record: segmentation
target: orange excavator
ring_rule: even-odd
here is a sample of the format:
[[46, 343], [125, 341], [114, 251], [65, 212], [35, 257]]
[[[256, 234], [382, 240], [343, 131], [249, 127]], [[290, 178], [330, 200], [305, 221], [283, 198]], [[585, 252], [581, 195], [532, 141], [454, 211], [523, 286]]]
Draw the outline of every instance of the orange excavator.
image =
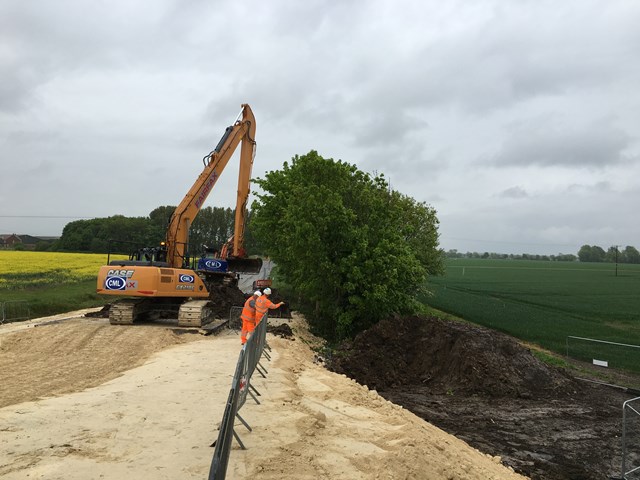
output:
[[[261, 258], [249, 259], [244, 249], [244, 235], [251, 174], [255, 153], [255, 118], [249, 105], [243, 103], [241, 112], [233, 125], [228, 127], [213, 151], [203, 159], [204, 169], [176, 209], [171, 217], [164, 242], [159, 246], [139, 249], [126, 260], [115, 260], [100, 268], [97, 281], [97, 294], [123, 297], [110, 305], [109, 318], [111, 324], [131, 324], [142, 315], [153, 310], [178, 310], [178, 326], [202, 326], [212, 321], [212, 309], [217, 285], [237, 282], [237, 273], [258, 273], [262, 265]], [[215, 251], [209, 258], [205, 255], [196, 263], [189, 253], [189, 228], [239, 144], [241, 145], [234, 233], [221, 249]]]

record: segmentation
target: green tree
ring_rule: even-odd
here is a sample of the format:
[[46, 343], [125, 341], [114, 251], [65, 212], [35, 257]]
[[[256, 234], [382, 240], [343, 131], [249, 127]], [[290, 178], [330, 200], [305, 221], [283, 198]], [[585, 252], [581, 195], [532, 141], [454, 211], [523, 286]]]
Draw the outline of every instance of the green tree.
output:
[[344, 162], [325, 159], [312, 150], [304, 156], [296, 156], [279, 171], [272, 171], [256, 181], [262, 190], [253, 205], [252, 232], [258, 238], [265, 253], [275, 259], [281, 279], [293, 288], [314, 327], [324, 336], [335, 339], [352, 335], [393, 314], [414, 312], [418, 307], [415, 296], [424, 289], [427, 275], [442, 273], [442, 253], [438, 248], [437, 220], [434, 209], [390, 190], [382, 175], [373, 177]]
[[148, 217], [135, 217], [131, 218], [120, 215], [116, 215], [111, 217], [86, 220], [80, 220], [68, 223], [64, 228], [61, 238], [57, 243], [57, 248], [64, 251], [95, 252], [101, 253], [106, 251], [106, 246], [110, 240], [126, 242], [129, 247], [124, 247], [127, 252], [143, 246], [156, 244], [161, 240], [155, 238]]
[[232, 236], [233, 232], [235, 211], [230, 208], [214, 207], [205, 207], [199, 212], [190, 228], [190, 243], [194, 249], [198, 249], [196, 253], [200, 252], [203, 245], [219, 248], [223, 244]]
[[580, 249], [578, 253], [578, 257], [581, 262], [601, 262], [605, 261], [606, 256], [606, 252], [602, 248], [598, 246], [583, 245]]
[[[218, 248], [230, 238], [233, 233], [235, 211], [230, 208], [216, 207], [205, 207], [199, 211], [190, 228], [189, 235], [189, 242], [192, 255], [198, 255], [202, 250], [203, 245]], [[168, 226], [172, 215], [175, 210], [176, 206], [162, 206], [153, 210], [149, 215], [153, 230], [158, 238], [165, 239]]]
[[607, 251], [605, 254], [605, 261], [611, 263], [623, 263], [622, 255], [620, 253], [617, 246], [611, 246]]
[[640, 253], [635, 247], [631, 246], [626, 246], [623, 252], [624, 261], [625, 263], [638, 264], [640, 263]]
[[149, 213], [150, 227], [154, 238], [157, 238], [159, 242], [165, 239], [168, 226], [172, 215], [176, 208], [175, 206], [161, 206], [156, 208]]

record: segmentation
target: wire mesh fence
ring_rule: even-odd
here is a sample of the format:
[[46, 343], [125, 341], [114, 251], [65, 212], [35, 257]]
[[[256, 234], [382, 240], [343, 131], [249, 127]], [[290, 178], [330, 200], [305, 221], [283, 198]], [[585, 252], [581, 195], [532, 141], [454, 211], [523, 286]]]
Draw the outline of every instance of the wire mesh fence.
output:
[[623, 449], [621, 478], [628, 480], [640, 478], [640, 397], [626, 401], [623, 405], [623, 424], [622, 445]]
[[21, 320], [27, 320], [31, 318], [30, 307], [28, 301], [9, 301], [5, 302], [0, 302], [0, 324], [7, 322], [11, 322]]
[[[238, 413], [245, 403], [248, 394], [259, 404], [252, 391], [257, 393], [251, 382], [253, 371], [258, 370], [264, 377], [267, 370], [259, 367], [260, 359], [265, 355], [267, 318], [266, 317], [257, 325], [240, 352], [228, 399], [220, 427], [218, 437], [214, 443], [215, 449], [211, 464], [208, 480], [225, 480], [233, 437], [240, 444], [241, 448], [245, 448], [239, 436], [234, 428], [236, 418], [251, 432], [251, 428]], [[232, 307], [230, 312], [234, 314], [235, 309], [239, 308], [241, 313], [242, 307]], [[231, 326], [232, 315], [228, 324]]]
[[232, 306], [230, 309], [228, 328], [235, 330], [241, 330], [242, 326], [241, 314], [243, 309], [243, 306]]
[[[608, 341], [575, 336], [567, 336], [566, 341], [566, 357], [591, 363], [596, 366], [624, 370], [637, 373], [640, 373], [640, 345], [635, 345]], [[636, 387], [640, 387], [640, 385], [633, 385]]]

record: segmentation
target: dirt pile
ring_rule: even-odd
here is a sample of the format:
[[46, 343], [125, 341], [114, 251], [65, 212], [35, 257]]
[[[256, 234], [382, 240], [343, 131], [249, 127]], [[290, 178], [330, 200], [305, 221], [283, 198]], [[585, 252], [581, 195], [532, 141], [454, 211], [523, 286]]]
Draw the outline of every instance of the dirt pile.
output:
[[220, 284], [221, 285], [210, 286], [209, 288], [213, 306], [213, 314], [215, 318], [228, 319], [230, 314], [230, 310], [232, 306], [243, 306], [249, 295], [246, 295], [236, 286]]
[[276, 326], [268, 325], [267, 328], [267, 332], [282, 338], [288, 339], [295, 340], [293, 332], [290, 326], [286, 324], [281, 324]]
[[581, 385], [561, 371], [545, 364], [532, 355], [530, 351], [506, 335], [466, 323], [445, 321], [436, 318], [408, 317], [385, 320], [357, 336], [353, 341], [343, 344], [334, 354], [328, 366], [337, 372], [343, 373], [375, 390], [383, 391], [402, 386], [417, 385], [434, 394], [451, 394], [480, 395], [494, 397], [531, 398], [577, 390]]
[[561, 370], [544, 364], [511, 337], [470, 324], [444, 321], [436, 318], [403, 318], [386, 320], [343, 345], [327, 363], [329, 367], [379, 391], [382, 396], [461, 439], [483, 452], [500, 457], [505, 464], [535, 480], [593, 480], [606, 478], [620, 471], [621, 454], [621, 405], [634, 395], [601, 385], [577, 380]]
[[86, 312], [83, 317], [92, 318], [108, 318], [111, 305], [112, 304], [107, 304], [103, 306], [101, 310], [95, 311]]

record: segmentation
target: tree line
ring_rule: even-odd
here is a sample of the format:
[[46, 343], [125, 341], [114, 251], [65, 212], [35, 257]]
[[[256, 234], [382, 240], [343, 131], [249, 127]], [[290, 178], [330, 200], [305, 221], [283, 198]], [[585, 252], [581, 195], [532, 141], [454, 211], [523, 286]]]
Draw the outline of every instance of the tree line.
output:
[[496, 259], [531, 260], [554, 261], [567, 261], [598, 262], [640, 264], [640, 253], [634, 246], [627, 246], [623, 249], [617, 246], [612, 246], [606, 251], [598, 245], [583, 245], [576, 255], [572, 254], [544, 255], [536, 254], [507, 254], [491, 252], [486, 252], [482, 253], [476, 252], [459, 252], [455, 249], [448, 250], [445, 254], [447, 258], [473, 258]]
[[[165, 240], [168, 224], [176, 206], [159, 206], [144, 217], [126, 217], [121, 215], [69, 222], [64, 228], [61, 237], [51, 246], [51, 250], [98, 253], [106, 253], [114, 248], [121, 253], [127, 253], [143, 246], [156, 246]], [[235, 220], [234, 210], [230, 208], [214, 207], [202, 208], [190, 228], [189, 244], [192, 256], [198, 256], [203, 250], [203, 245], [218, 248], [232, 236]], [[248, 251], [252, 249], [252, 236], [247, 231], [246, 240], [246, 247]], [[130, 246], [128, 251], [126, 245]]]
[[578, 252], [578, 257], [581, 262], [598, 262], [619, 263], [640, 264], [640, 253], [634, 246], [627, 246], [621, 250], [619, 246], [612, 246], [606, 251], [598, 245], [583, 245]]

